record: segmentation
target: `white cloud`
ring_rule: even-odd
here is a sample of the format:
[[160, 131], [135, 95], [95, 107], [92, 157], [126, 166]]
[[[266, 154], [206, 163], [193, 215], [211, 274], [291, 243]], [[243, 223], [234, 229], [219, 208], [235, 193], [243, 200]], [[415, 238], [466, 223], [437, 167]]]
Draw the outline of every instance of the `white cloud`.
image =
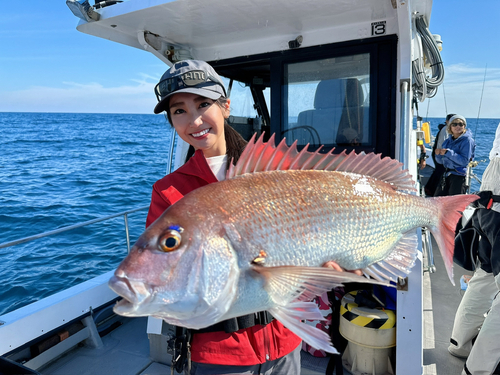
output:
[[[153, 90], [160, 77], [139, 73], [138, 78], [129, 80], [131, 84], [113, 87], [105, 87], [98, 83], [64, 82], [64, 88], [34, 86], [27, 89], [8, 92], [0, 92], [0, 112], [71, 112], [94, 113], [152, 113], [156, 100]], [[459, 113], [471, 119], [477, 118], [480, 104], [480, 118], [500, 118], [500, 68], [488, 68], [486, 72], [486, 79], [483, 93], [484, 68], [474, 67], [463, 64], [445, 66], [445, 80], [444, 85], [440, 86], [435, 97], [419, 104], [419, 114], [424, 117], [445, 117], [447, 113]], [[481, 92], [484, 96], [481, 101]]]
[[500, 68], [487, 68], [485, 77], [485, 68], [474, 67], [463, 64], [457, 64], [455, 65], [445, 66], [445, 77], [444, 84], [439, 87], [438, 92], [435, 97], [431, 99], [419, 104], [419, 112], [421, 116], [427, 116], [427, 107], [428, 109], [428, 117], [445, 117], [447, 113], [458, 113], [470, 118], [477, 118], [479, 112], [479, 117], [484, 118], [500, 118]]
[[34, 86], [27, 89], [9, 92], [0, 92], [0, 112], [69, 112], [92, 113], [152, 113], [156, 100], [153, 90], [158, 78], [143, 74], [139, 79], [131, 80], [133, 84], [113, 87], [105, 87], [98, 83], [90, 83], [64, 82], [64, 87], [59, 88], [51, 87]]

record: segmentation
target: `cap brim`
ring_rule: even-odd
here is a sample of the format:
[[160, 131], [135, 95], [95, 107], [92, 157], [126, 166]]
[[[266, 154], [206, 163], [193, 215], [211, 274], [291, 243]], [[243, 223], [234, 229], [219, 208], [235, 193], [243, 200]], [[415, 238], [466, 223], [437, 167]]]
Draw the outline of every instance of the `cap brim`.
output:
[[155, 106], [154, 111], [155, 115], [167, 110], [168, 100], [172, 95], [180, 93], [188, 93], [195, 94], [214, 100], [220, 99], [219, 98], [224, 95], [215, 91], [197, 87], [189, 87], [191, 88], [186, 88], [175, 91], [171, 93], [165, 97]]

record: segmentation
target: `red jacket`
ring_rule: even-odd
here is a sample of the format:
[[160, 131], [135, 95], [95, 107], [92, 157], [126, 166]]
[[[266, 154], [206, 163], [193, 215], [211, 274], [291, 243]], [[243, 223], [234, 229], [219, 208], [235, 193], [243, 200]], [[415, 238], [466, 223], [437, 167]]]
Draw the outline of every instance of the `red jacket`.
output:
[[172, 173], [157, 181], [153, 186], [151, 202], [146, 222], [146, 227], [153, 223], [167, 208], [183, 196], [195, 189], [218, 181], [212, 172], [202, 152], [197, 150], [194, 155], [182, 166]]
[[[211, 364], [249, 366], [280, 358], [290, 353], [301, 343], [301, 339], [276, 320], [264, 326], [258, 325], [232, 333], [218, 332], [200, 333], [194, 334], [191, 347], [191, 359], [196, 362]], [[184, 165], [172, 173], [157, 181], [153, 186], [151, 203], [146, 222], [146, 227], [152, 223], [171, 205], [191, 191], [197, 188], [217, 181], [210, 168], [202, 152], [198, 150]]]

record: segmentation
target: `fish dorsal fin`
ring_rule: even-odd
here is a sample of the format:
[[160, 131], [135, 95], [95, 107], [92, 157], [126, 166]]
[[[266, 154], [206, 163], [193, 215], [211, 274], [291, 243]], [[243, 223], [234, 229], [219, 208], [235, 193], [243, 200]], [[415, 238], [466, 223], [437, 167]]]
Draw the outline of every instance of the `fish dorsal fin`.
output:
[[328, 153], [323, 154], [319, 152], [322, 146], [314, 152], [307, 151], [309, 143], [301, 151], [297, 151], [297, 140], [290, 147], [286, 145], [285, 137], [276, 147], [274, 133], [267, 143], [263, 141], [263, 133], [255, 142], [256, 134], [254, 134], [241, 155], [236, 165], [231, 164], [226, 177], [227, 179], [248, 173], [253, 173], [278, 170], [322, 170], [354, 173], [371, 177], [391, 184], [398, 190], [408, 192], [415, 192], [415, 184], [408, 170], [403, 170], [403, 164], [396, 160], [386, 157], [382, 158], [380, 154], [371, 153], [367, 154], [363, 153], [357, 154], [353, 151], [347, 154], [345, 150], [338, 154], [333, 154], [334, 148]]

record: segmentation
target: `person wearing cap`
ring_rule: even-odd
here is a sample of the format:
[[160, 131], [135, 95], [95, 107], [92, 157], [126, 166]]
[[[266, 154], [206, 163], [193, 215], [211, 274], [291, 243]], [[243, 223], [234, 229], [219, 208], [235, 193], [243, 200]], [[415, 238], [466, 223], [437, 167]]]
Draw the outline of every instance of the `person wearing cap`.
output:
[[467, 123], [465, 117], [457, 114], [450, 118], [447, 130], [450, 135], [443, 143], [442, 148], [436, 148], [435, 153], [437, 162], [442, 164], [446, 168], [441, 181], [436, 190], [434, 196], [444, 196], [449, 195], [464, 194], [466, 190], [465, 180], [467, 167], [469, 163], [474, 157], [475, 143], [472, 137], [472, 133], [466, 128]]
[[475, 210], [470, 220], [479, 240], [470, 244], [471, 249], [466, 249], [467, 253], [474, 255], [473, 262], [478, 265], [469, 283], [455, 315], [453, 328], [448, 349], [449, 353], [459, 358], [467, 358], [462, 375], [500, 374], [500, 227], [500, 125], [499, 123], [489, 157], [490, 161], [483, 174], [479, 193], [480, 197], [478, 206]]
[[449, 124], [449, 120], [456, 114], [448, 114], [446, 118], [444, 123], [438, 125], [438, 132], [436, 136], [432, 151], [432, 158], [434, 162], [435, 167], [424, 188], [426, 196], [434, 196], [437, 187], [441, 180], [442, 176], [445, 171], [445, 168], [442, 163], [438, 162], [436, 159], [436, 149], [441, 149], [444, 141], [448, 138], [448, 134], [447, 129]]
[[[188, 60], [175, 63], [161, 78], [155, 89], [158, 101], [153, 113], [166, 112], [169, 121], [181, 138], [193, 147], [195, 152], [183, 166], [159, 180], [153, 185], [152, 198], [146, 222], [146, 227], [154, 222], [167, 208], [192, 190], [225, 179], [225, 173], [231, 160], [236, 161], [247, 143], [226, 121], [230, 112], [230, 100], [227, 96], [223, 82], [212, 66], [203, 61]], [[185, 336], [191, 335], [191, 374], [250, 374], [254, 373], [281, 374], [299, 374], [301, 339], [266, 312], [262, 312], [228, 320], [198, 331], [189, 331]], [[182, 370], [184, 361], [172, 362], [177, 371]]]

